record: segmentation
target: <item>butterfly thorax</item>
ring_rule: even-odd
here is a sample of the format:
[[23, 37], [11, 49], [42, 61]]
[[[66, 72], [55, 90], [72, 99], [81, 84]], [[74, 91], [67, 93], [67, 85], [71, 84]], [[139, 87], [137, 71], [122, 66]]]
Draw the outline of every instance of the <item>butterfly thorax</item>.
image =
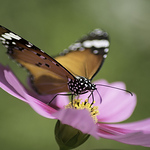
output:
[[79, 94], [83, 94], [89, 91], [92, 91], [96, 89], [96, 85], [91, 83], [92, 82], [88, 79], [84, 77], [80, 76], [76, 76], [75, 79], [75, 80], [70, 79], [68, 82], [68, 85], [69, 89], [72, 93], [73, 94], [78, 95]]

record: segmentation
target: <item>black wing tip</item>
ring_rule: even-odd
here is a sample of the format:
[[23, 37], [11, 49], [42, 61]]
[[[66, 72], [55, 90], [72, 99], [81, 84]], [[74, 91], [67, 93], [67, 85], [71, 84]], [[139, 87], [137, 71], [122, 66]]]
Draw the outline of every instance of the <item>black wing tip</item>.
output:
[[[91, 36], [92, 35], [102, 36], [103, 35], [108, 37], [108, 33], [104, 30], [99, 28], [97, 28], [90, 32]], [[92, 34], [91, 35], [91, 33], [92, 33]]]
[[109, 41], [109, 36], [107, 32], [102, 29], [98, 28], [97, 28], [93, 30], [86, 35], [81, 38], [79, 38], [81, 39], [76, 42], [82, 42], [86, 40], [95, 40], [93, 39], [104, 40], [102, 39], [107, 40]]
[[0, 24], [0, 28], [2, 28], [6, 30], [8, 30], [8, 29], [1, 25]]
[[[69, 46], [68, 49], [66, 49], [58, 55], [61, 55], [62, 56], [67, 54], [72, 51], [78, 51], [76, 50], [83, 51], [86, 49], [91, 49], [92, 53], [96, 55], [100, 54], [104, 54], [103, 55], [108, 53], [110, 44], [109, 37], [107, 32], [99, 28], [97, 28], [93, 30], [87, 34], [82, 36], [81, 38], [74, 43]], [[105, 43], [101, 46], [99, 45], [100, 43], [98, 41], [104, 42]], [[90, 42], [88, 41], [93, 41], [96, 43], [94, 44], [88, 43]], [[86, 42], [89, 45], [88, 46], [84, 43]], [[91, 45], [90, 47], [89, 44]], [[96, 45], [98, 44], [99, 46]], [[106, 49], [105, 51], [103, 50]], [[55, 57], [57, 57], [56, 55]]]

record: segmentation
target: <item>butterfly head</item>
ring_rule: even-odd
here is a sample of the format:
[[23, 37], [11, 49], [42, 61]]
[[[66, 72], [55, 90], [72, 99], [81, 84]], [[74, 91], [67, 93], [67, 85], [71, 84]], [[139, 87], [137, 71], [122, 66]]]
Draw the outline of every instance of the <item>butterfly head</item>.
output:
[[94, 91], [96, 89], [96, 85], [91, 83], [92, 82], [88, 79], [84, 77], [80, 76], [76, 76], [75, 80], [70, 79], [68, 82], [68, 86], [70, 91], [74, 94], [76, 95], [83, 94], [89, 91]]

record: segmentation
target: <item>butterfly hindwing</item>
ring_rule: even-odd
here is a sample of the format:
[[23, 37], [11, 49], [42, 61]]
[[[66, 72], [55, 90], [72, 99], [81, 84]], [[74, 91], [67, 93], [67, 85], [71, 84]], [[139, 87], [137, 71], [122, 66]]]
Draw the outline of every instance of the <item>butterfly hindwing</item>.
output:
[[60, 54], [63, 56], [59, 56], [55, 58], [58, 62], [59, 62], [68, 70], [73, 74], [77, 76], [81, 76], [85, 77], [89, 79], [92, 79], [99, 70], [101, 67], [106, 57], [109, 50], [109, 41], [108, 34], [105, 32], [99, 29], [95, 29], [94, 31], [85, 36], [75, 43], [71, 45], [68, 49], [64, 50], [65, 51]]

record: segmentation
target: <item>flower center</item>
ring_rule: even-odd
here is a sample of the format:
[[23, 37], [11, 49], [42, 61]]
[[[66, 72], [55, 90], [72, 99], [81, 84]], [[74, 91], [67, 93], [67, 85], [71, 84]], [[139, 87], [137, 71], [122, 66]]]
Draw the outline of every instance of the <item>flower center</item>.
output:
[[80, 109], [87, 109], [90, 113], [90, 114], [96, 124], [98, 120], [97, 118], [97, 114], [98, 116], [99, 114], [98, 106], [94, 106], [92, 105], [96, 102], [94, 101], [91, 103], [88, 102], [88, 99], [87, 99], [83, 102], [81, 102], [81, 99], [75, 99], [67, 105], [65, 107], [66, 109], [69, 108], [82, 110]]

